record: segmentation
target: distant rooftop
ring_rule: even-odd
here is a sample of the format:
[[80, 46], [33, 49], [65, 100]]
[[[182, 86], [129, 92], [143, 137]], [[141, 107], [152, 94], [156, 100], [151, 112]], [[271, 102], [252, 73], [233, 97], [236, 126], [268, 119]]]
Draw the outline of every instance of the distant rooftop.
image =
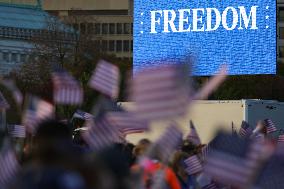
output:
[[42, 0], [0, 0], [0, 4], [4, 4], [12, 6], [22, 7], [29, 8], [41, 8]]
[[5, 27], [21, 28], [26, 29], [45, 29], [46, 27], [46, 22], [49, 17], [50, 19], [50, 15], [46, 12], [42, 10], [39, 1], [35, 0], [30, 0], [30, 4], [25, 1], [25, 3], [21, 3], [21, 0], [0, 0], [0, 26]]

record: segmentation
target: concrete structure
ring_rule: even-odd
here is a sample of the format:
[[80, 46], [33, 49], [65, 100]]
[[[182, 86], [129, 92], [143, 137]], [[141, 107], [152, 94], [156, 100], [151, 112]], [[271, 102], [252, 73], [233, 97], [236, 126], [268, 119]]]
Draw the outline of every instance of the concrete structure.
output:
[[133, 45], [133, 19], [132, 15], [133, 11], [133, 0], [86, 0], [82, 1], [74, 0], [47, 0], [43, 2], [43, 8], [51, 14], [61, 17], [62, 19], [66, 19], [73, 16], [77, 18], [73, 24], [74, 28], [79, 30], [81, 34], [87, 33], [93, 35], [94, 39], [100, 47], [103, 52], [107, 52], [121, 58], [132, 59]]
[[41, 35], [41, 31], [46, 28], [45, 20], [48, 16], [48, 14], [40, 9], [37, 3], [33, 4], [24, 4], [26, 5], [18, 4], [9, 4], [4, 1], [0, 1], [0, 64], [0, 75], [7, 74], [11, 69], [19, 67], [19, 65], [26, 61], [26, 60], [33, 45], [29, 42], [33, 36], [39, 37]]
[[12, 69], [17, 68], [28, 59], [29, 56], [34, 47], [33, 41], [37, 40], [44, 41], [48, 41], [52, 42], [57, 41], [71, 42], [75, 36], [72, 28], [65, 25], [59, 22], [58, 31], [54, 28], [49, 27], [50, 20], [55, 23], [57, 20], [53, 18], [46, 12], [42, 10], [41, 0], [0, 0], [0, 75], [4, 75], [9, 73]]
[[[179, 124], [185, 135], [189, 132], [189, 120], [193, 120], [194, 123], [203, 143], [207, 143], [214, 137], [216, 132], [220, 129], [224, 129], [231, 132], [233, 122], [234, 126], [238, 131], [243, 120], [247, 121], [254, 128], [258, 120], [262, 120], [268, 118], [272, 120], [275, 124], [277, 128], [283, 128], [284, 122], [283, 116], [284, 114], [284, 104], [276, 101], [262, 100], [234, 100], [230, 101], [196, 101], [190, 108], [187, 115], [183, 117], [168, 121], [156, 122], [151, 123], [151, 130], [144, 134], [134, 134], [127, 136], [128, 140], [135, 143], [142, 138], [148, 138], [153, 140], [160, 136], [160, 135], [169, 124], [171, 121], [175, 121]], [[129, 103], [122, 103], [121, 106], [127, 109], [131, 109], [135, 108], [133, 104]]]

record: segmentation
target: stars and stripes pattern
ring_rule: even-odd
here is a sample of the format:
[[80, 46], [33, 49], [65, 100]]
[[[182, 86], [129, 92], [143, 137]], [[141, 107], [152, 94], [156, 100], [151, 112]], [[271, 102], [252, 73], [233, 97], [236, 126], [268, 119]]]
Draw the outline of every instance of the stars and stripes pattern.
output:
[[244, 159], [217, 152], [212, 152], [210, 156], [211, 157], [207, 159], [205, 170], [206, 168], [206, 173], [212, 175], [212, 177], [218, 181], [223, 183], [224, 184], [230, 184], [234, 186], [246, 186], [248, 183], [248, 178], [250, 178], [252, 171], [247, 167], [246, 162]]
[[201, 148], [201, 158], [204, 162], [208, 156], [208, 155], [210, 152], [210, 144], [208, 144], [204, 146]]
[[134, 111], [139, 119], [150, 121], [151, 120], [167, 119], [171, 119], [172, 117], [184, 115], [187, 110], [189, 102], [189, 89], [187, 85], [182, 78], [185, 77], [182, 73], [178, 65], [168, 65], [152, 68], [147, 69], [141, 72], [137, 73], [132, 81], [130, 93], [131, 99], [135, 104], [136, 109]]
[[198, 177], [197, 175], [197, 179], [196, 179], [200, 188], [203, 189], [217, 189], [217, 187], [216, 183], [211, 179], [212, 178], [202, 172], [201, 175], [200, 173]]
[[177, 124], [173, 122], [172, 122], [168, 128], [167, 127], [165, 131], [163, 134], [153, 145], [153, 151], [155, 154], [158, 150], [159, 154], [157, 155], [159, 155], [162, 162], [167, 162], [173, 151], [177, 149], [178, 147], [182, 142], [182, 133], [178, 128]]
[[273, 144], [265, 140], [253, 140], [255, 141], [251, 141], [249, 145], [249, 149], [246, 155], [247, 157], [247, 165], [253, 170], [258, 170], [261, 165], [261, 163], [267, 161], [268, 158], [273, 154], [275, 149]]
[[82, 104], [83, 100], [83, 90], [79, 82], [65, 70], [58, 68], [57, 68], [53, 71], [52, 75], [53, 87], [53, 99], [56, 104], [73, 105], [78, 105]]
[[1, 85], [2, 84], [8, 89], [12, 92], [13, 97], [18, 105], [21, 105], [23, 101], [23, 96], [21, 92], [17, 87], [14, 81], [13, 80], [5, 79], [1, 81]]
[[0, 157], [0, 188], [4, 188], [8, 187], [11, 182], [14, 179], [18, 172], [20, 168], [20, 166], [16, 157], [16, 156], [15, 152], [11, 149], [7, 149], [3, 151], [2, 150]]
[[204, 166], [204, 173], [208, 175], [218, 182], [224, 184], [228, 184], [236, 187], [245, 188], [249, 184], [251, 176], [253, 175], [254, 171], [253, 167], [251, 167], [247, 161], [246, 156], [247, 151], [248, 147], [247, 141], [230, 135], [223, 134], [219, 134], [211, 143], [210, 145], [212, 148]]
[[106, 114], [106, 115], [113, 126], [117, 127], [124, 135], [127, 135], [137, 133], [142, 133], [146, 131], [147, 131], [149, 126], [147, 122], [142, 121], [136, 118], [136, 117], [133, 113], [120, 111], [121, 112], [110, 112]]
[[54, 115], [55, 108], [54, 108], [53, 104], [50, 103], [39, 98], [34, 96], [30, 96], [28, 100], [27, 107], [23, 115], [22, 125], [24, 125], [29, 133], [34, 134], [36, 130], [39, 123], [45, 120], [53, 117]]
[[217, 185], [215, 185], [217, 184], [213, 182], [208, 185], [202, 187], [201, 189], [218, 189]]
[[257, 177], [253, 187], [251, 188], [272, 189], [280, 189], [284, 188], [284, 175], [283, 168], [284, 166], [283, 155], [274, 154], [262, 167], [263, 168], [258, 171], [258, 177]]
[[199, 136], [193, 123], [191, 119], [190, 124], [190, 131], [186, 138], [194, 144], [196, 145], [200, 145], [201, 143], [201, 141]]
[[250, 126], [246, 121], [242, 121], [241, 126], [239, 131], [239, 135], [242, 137], [249, 137], [252, 133], [253, 130]]
[[198, 157], [197, 155], [194, 155], [190, 157], [185, 160], [184, 161], [185, 165], [186, 163], [186, 167], [185, 171], [190, 175], [191, 175], [202, 172], [202, 167], [201, 162]]
[[6, 109], [10, 108], [10, 105], [9, 104], [1, 92], [0, 93], [0, 109]]
[[79, 118], [85, 120], [89, 120], [94, 118], [94, 115], [91, 114], [83, 111], [82, 110], [78, 110], [73, 114], [73, 118]]
[[101, 59], [98, 63], [96, 68], [89, 82], [89, 86], [93, 89], [94, 89], [107, 96], [113, 98], [111, 99], [115, 99], [117, 98], [119, 93], [120, 73], [118, 67], [106, 61], [102, 60]]
[[25, 138], [26, 136], [26, 127], [21, 125], [9, 125], [8, 128], [8, 133], [9, 133], [11, 137], [18, 138]]
[[275, 125], [271, 119], [266, 119], [264, 120], [267, 133], [267, 134], [277, 131], [277, 129]]
[[88, 128], [88, 130], [84, 131], [82, 134], [83, 138], [90, 147], [94, 150], [100, 150], [104, 148], [109, 146], [114, 143], [119, 143], [123, 142], [119, 130], [115, 127], [112, 126], [109, 122], [106, 117], [105, 118], [104, 116], [99, 119], [95, 120], [88, 120], [86, 124]]
[[278, 137], [278, 143], [283, 143], [284, 145], [284, 130], [282, 129], [280, 129], [280, 133]]

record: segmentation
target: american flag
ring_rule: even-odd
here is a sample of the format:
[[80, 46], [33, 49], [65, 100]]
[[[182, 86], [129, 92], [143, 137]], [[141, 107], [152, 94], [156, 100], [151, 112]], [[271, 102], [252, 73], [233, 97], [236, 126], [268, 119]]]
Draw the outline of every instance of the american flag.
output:
[[215, 90], [223, 83], [227, 76], [227, 66], [225, 65], [223, 65], [220, 70], [218, 74], [211, 79], [210, 79], [208, 83], [203, 87], [194, 95], [194, 99], [197, 100], [202, 100], [207, 99], [214, 90]]
[[210, 143], [211, 150], [209, 155], [204, 166], [204, 173], [208, 175], [217, 181], [224, 184], [228, 184], [236, 187], [245, 188], [249, 183], [254, 171], [251, 166], [247, 163], [246, 155], [248, 148], [248, 141], [237, 137], [234, 137], [228, 134], [221, 133]]
[[275, 154], [269, 160], [269, 161], [264, 164], [262, 169], [258, 171], [258, 176], [255, 183], [253, 188], [270, 189], [283, 189], [284, 187], [284, 175], [283, 168], [284, 166], [283, 155], [279, 155]]
[[151, 155], [158, 156], [162, 162], [167, 162], [173, 151], [177, 149], [178, 147], [182, 142], [182, 133], [179, 129], [176, 123], [172, 122], [168, 128], [166, 128], [166, 129], [162, 136], [152, 145], [148, 155], [151, 157], [153, 156]]
[[73, 118], [79, 118], [85, 120], [89, 120], [94, 118], [94, 115], [91, 114], [80, 110], [78, 110], [73, 114]]
[[34, 134], [36, 130], [39, 123], [45, 120], [53, 117], [54, 115], [55, 108], [54, 107], [52, 104], [39, 98], [34, 96], [30, 96], [27, 102], [27, 107], [23, 115], [22, 125], [24, 125], [29, 133]]
[[277, 131], [277, 129], [275, 125], [272, 121], [273, 120], [267, 119], [264, 120], [267, 133], [267, 134]]
[[104, 96], [99, 96], [99, 97], [96, 104], [93, 106], [92, 113], [95, 117], [99, 117], [103, 116], [106, 112], [114, 112], [123, 111], [123, 109], [113, 100]]
[[132, 81], [131, 88], [131, 100], [135, 102], [135, 112], [139, 119], [150, 121], [150, 120], [169, 119], [176, 116], [180, 116], [185, 114], [187, 110], [189, 102], [189, 87], [183, 78], [190, 77], [181, 72], [182, 67], [177, 65], [165, 65], [167, 66], [162, 66], [148, 69], [136, 74]]
[[210, 144], [208, 144], [204, 146], [201, 148], [201, 157], [204, 162], [208, 156], [208, 155], [210, 152]]
[[247, 153], [247, 162], [249, 166], [253, 169], [257, 170], [262, 164], [262, 162], [264, 162], [273, 154], [275, 150], [274, 145], [269, 142], [269, 140], [252, 140], [249, 145], [249, 149]]
[[280, 129], [280, 133], [278, 137], [278, 143], [283, 143], [284, 141], [284, 133], [283, 129]]
[[190, 157], [185, 160], [184, 161], [185, 165], [186, 163], [186, 167], [185, 171], [190, 175], [196, 174], [202, 172], [202, 167], [201, 162], [197, 156], [198, 155], [194, 155]]
[[53, 71], [52, 75], [53, 87], [53, 99], [55, 103], [59, 104], [78, 105], [82, 104], [83, 100], [83, 90], [79, 82], [72, 76], [67, 72], [60, 68], [58, 68]]
[[6, 99], [4, 97], [2, 93], [0, 91], [0, 109], [6, 109], [10, 108], [10, 106]]
[[102, 117], [95, 120], [87, 120], [86, 126], [88, 127], [88, 130], [83, 132], [82, 134], [83, 138], [87, 143], [93, 150], [100, 150], [104, 148], [109, 146], [114, 143], [119, 143], [123, 142], [119, 131], [116, 127], [112, 126], [105, 116]]
[[196, 145], [200, 145], [201, 143], [200, 137], [199, 136], [194, 125], [192, 121], [190, 121], [190, 131], [186, 138], [194, 144]]
[[110, 112], [106, 114], [106, 115], [113, 126], [115, 126], [125, 135], [127, 135], [135, 133], [142, 133], [148, 130], [148, 123], [140, 120], [136, 118], [136, 117], [133, 113], [120, 111], [121, 112]]
[[89, 82], [89, 86], [94, 89], [107, 96], [113, 98], [111, 99], [115, 99], [117, 98], [119, 93], [120, 73], [118, 67], [110, 63], [103, 60], [100, 60], [98, 63], [96, 68]]
[[215, 182], [207, 175], [203, 173], [199, 174], [196, 179], [200, 188], [203, 189], [218, 189], [218, 188]]
[[241, 126], [239, 131], [239, 135], [242, 137], [249, 137], [252, 133], [253, 130], [250, 126], [246, 121], [242, 121]]
[[6, 79], [2, 80], [1, 82], [5, 87], [11, 91], [15, 100], [18, 105], [21, 105], [23, 101], [23, 96], [21, 92], [17, 87], [15, 84], [16, 83], [12, 80]]
[[217, 185], [215, 185], [217, 184], [213, 182], [208, 185], [202, 187], [201, 189], [218, 189]]
[[16, 157], [16, 156], [15, 152], [11, 149], [5, 149], [7, 150], [3, 150], [0, 155], [0, 188], [4, 188], [8, 187], [15, 178], [20, 168], [20, 166]]
[[9, 125], [8, 127], [8, 131], [10, 135], [11, 136], [17, 138], [25, 138], [26, 136], [26, 127], [21, 125]]

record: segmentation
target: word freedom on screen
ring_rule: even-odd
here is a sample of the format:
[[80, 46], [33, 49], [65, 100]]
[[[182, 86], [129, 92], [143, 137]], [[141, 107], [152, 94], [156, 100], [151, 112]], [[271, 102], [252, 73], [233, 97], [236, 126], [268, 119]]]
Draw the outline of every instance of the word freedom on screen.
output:
[[[151, 19], [151, 29], [150, 33], [155, 34], [159, 32], [167, 33], [172, 32], [204, 32], [217, 30], [220, 26], [227, 30], [232, 30], [236, 29], [240, 30], [247, 29], [255, 30], [258, 29], [257, 24], [257, 10], [258, 6], [251, 6], [248, 11], [244, 6], [239, 6], [236, 8], [232, 7], [228, 7], [221, 11], [216, 8], [196, 8], [190, 9], [168, 10], [156, 10], [150, 11]], [[233, 16], [229, 24], [227, 18], [229, 14]]]

